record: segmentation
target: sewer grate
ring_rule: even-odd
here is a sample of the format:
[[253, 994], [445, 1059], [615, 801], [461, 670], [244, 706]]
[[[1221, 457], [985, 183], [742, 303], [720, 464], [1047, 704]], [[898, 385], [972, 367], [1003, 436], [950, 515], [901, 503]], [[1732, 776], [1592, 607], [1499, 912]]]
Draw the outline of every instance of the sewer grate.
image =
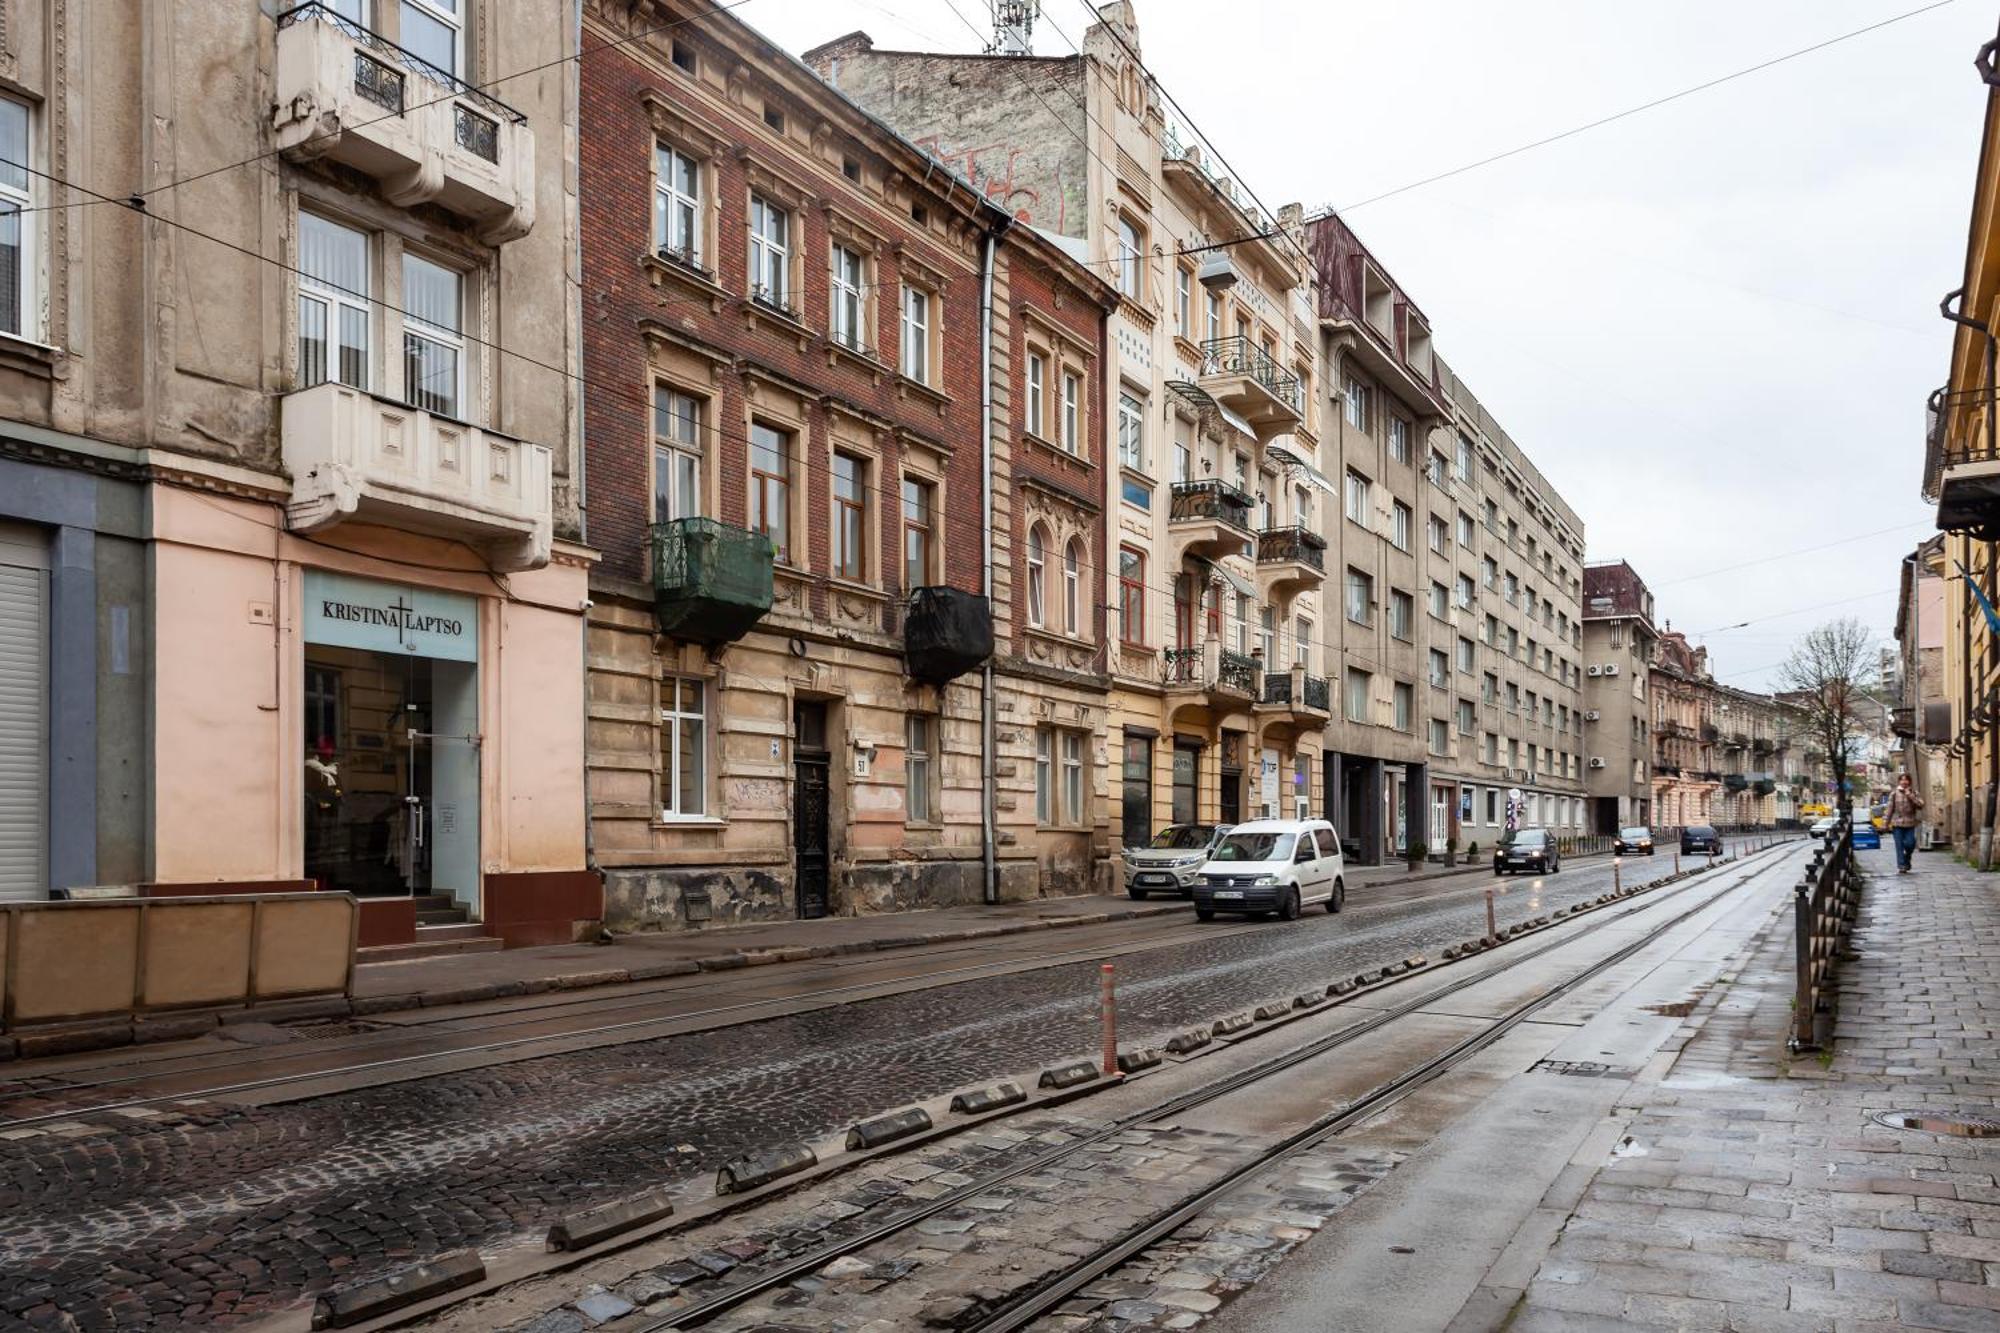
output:
[[1876, 1113], [1872, 1118], [1885, 1127], [1968, 1137], [2000, 1137], [2000, 1120], [1984, 1116], [1937, 1110], [1908, 1110]]
[[1576, 1077], [1611, 1077], [1620, 1078], [1629, 1077], [1637, 1071], [1630, 1068], [1616, 1067], [1596, 1062], [1580, 1061], [1544, 1060], [1533, 1066], [1533, 1072], [1543, 1072]]
[[383, 1030], [383, 1025], [360, 1022], [336, 1021], [287, 1026], [284, 1030], [291, 1038], [298, 1040], [328, 1040], [369, 1034]]

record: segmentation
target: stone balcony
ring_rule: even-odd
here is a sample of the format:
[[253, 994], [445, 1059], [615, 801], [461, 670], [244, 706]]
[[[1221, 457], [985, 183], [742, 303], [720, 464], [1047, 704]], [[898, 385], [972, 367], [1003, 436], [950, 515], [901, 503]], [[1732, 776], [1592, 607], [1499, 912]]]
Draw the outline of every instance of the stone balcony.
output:
[[1257, 535], [1257, 562], [1259, 583], [1267, 601], [1284, 603], [1300, 593], [1319, 590], [1325, 583], [1325, 539], [1297, 524], [1260, 531]]
[[314, 0], [277, 15], [275, 101], [271, 116], [277, 148], [294, 163], [328, 158], [374, 178], [388, 202], [403, 208], [430, 201], [474, 224], [482, 241], [497, 245], [528, 234], [535, 212], [535, 136], [524, 115]]
[[1211, 562], [1252, 550], [1256, 540], [1251, 524], [1252, 498], [1232, 485], [1213, 479], [1172, 483], [1168, 524], [1174, 564], [1177, 568], [1187, 556], [1195, 556]]
[[1161, 661], [1161, 678], [1171, 707], [1205, 707], [1218, 715], [1234, 712], [1248, 712], [1260, 697], [1258, 661], [1253, 657], [1226, 650], [1218, 640], [1211, 640], [1200, 645], [1164, 650]]
[[1205, 340], [1201, 345], [1203, 358], [1198, 385], [1220, 405], [1237, 415], [1252, 428], [1260, 445], [1295, 431], [1305, 417], [1299, 378], [1282, 368], [1266, 351], [1247, 338], [1236, 336]]
[[1288, 670], [1266, 671], [1262, 678], [1262, 690], [1254, 711], [1265, 723], [1266, 735], [1274, 735], [1282, 732], [1292, 737], [1316, 731], [1324, 727], [1331, 717], [1329, 682], [1325, 678], [1311, 675], [1302, 667], [1295, 665]]
[[333, 381], [284, 396], [281, 405], [282, 455], [294, 488], [285, 512], [292, 531], [316, 533], [350, 519], [462, 541], [482, 551], [497, 572], [533, 569], [548, 563], [552, 535], [552, 452], [549, 447], [439, 416]]

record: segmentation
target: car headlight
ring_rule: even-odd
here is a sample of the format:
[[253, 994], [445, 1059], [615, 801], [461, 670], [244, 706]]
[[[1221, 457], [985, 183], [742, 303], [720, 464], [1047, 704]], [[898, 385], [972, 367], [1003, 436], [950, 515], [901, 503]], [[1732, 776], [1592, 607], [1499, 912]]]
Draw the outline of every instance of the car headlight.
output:
[[1277, 876], [1266, 874], [1257, 877], [1253, 882], [1256, 887], [1271, 887], [1276, 886], [1281, 882]]
[[1199, 866], [1205, 862], [1205, 857], [1197, 855], [1177, 859], [1173, 864], [1178, 867], [1185, 868]]

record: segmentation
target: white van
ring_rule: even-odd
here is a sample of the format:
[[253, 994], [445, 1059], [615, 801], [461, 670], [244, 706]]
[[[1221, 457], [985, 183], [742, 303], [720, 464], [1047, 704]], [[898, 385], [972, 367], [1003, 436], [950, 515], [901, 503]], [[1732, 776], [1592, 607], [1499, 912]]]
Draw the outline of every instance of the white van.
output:
[[1345, 903], [1344, 863], [1337, 834], [1328, 820], [1259, 820], [1235, 826], [1214, 848], [1193, 891], [1197, 918], [1210, 921], [1217, 912], [1274, 913], [1285, 919], [1296, 919], [1306, 905], [1324, 904], [1329, 913], [1339, 912]]

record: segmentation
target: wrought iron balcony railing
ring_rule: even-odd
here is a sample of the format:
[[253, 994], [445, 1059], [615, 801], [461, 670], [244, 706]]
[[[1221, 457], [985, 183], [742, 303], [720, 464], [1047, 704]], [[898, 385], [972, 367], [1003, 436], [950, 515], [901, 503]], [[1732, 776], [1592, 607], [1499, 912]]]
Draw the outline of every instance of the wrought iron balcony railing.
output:
[[738, 639], [769, 612], [773, 602], [775, 549], [769, 537], [705, 518], [682, 518], [652, 527], [654, 596], [657, 623], [664, 634], [699, 643], [723, 643]]
[[1201, 345], [1203, 355], [1202, 376], [1246, 375], [1255, 380], [1275, 397], [1295, 411], [1302, 410], [1300, 381], [1297, 376], [1285, 371], [1271, 355], [1247, 337], [1239, 335], [1203, 341]]
[[[412, 72], [445, 89], [449, 95], [471, 101], [492, 117], [524, 125], [527, 115], [332, 9], [324, 0], [308, 0], [277, 15], [273, 25], [278, 31], [302, 21], [325, 22], [337, 28], [365, 50], [356, 50], [356, 93], [398, 115], [406, 109], [405, 82], [398, 69]], [[497, 151], [485, 151], [480, 144], [492, 147], [497, 139], [491, 125], [483, 136], [476, 125], [459, 128], [458, 143], [494, 161]]]
[[1326, 543], [1325, 539], [1300, 525], [1294, 524], [1258, 532], [1257, 559], [1259, 564], [1298, 563], [1306, 565], [1315, 570], [1324, 571]]
[[1253, 502], [1250, 495], [1218, 479], [1175, 482], [1171, 486], [1169, 522], [1196, 521], [1218, 521], [1249, 535]]
[[1258, 682], [1258, 662], [1256, 658], [1224, 649], [1215, 641], [1198, 646], [1169, 648], [1162, 653], [1162, 681], [1169, 686], [1203, 689], [1226, 689], [1255, 699], [1260, 697]]

